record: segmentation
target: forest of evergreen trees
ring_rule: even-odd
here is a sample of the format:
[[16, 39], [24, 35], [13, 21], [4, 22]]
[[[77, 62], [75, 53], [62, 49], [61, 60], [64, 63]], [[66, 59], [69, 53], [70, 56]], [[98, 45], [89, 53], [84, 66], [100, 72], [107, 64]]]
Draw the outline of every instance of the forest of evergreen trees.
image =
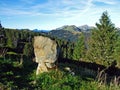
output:
[[21, 30], [4, 28], [1, 24], [0, 33], [0, 56], [9, 58], [11, 57], [15, 57], [21, 60], [22, 60], [23, 57], [28, 57], [32, 60], [34, 57], [33, 40], [34, 36], [45, 35], [43, 36], [49, 37], [56, 41], [58, 45], [58, 50], [60, 51], [59, 55], [59, 59], [67, 59], [76, 60], [80, 61], [80, 60], [88, 62], [92, 62], [103, 65], [108, 67], [108, 66], [112, 65], [113, 62], [116, 62], [116, 66], [120, 66], [120, 55], [119, 57], [120, 51], [120, 37], [117, 29], [113, 23], [111, 21], [107, 13], [108, 12], [104, 12], [100, 19], [99, 23], [96, 23], [96, 27], [90, 32], [91, 34], [91, 36], [86, 40], [85, 38], [87, 37], [82, 32], [79, 37], [79, 38], [76, 42], [72, 42], [68, 40], [60, 39], [59, 39], [56, 37], [51, 36], [48, 34], [44, 34], [30, 31], [30, 30], [25, 29]]

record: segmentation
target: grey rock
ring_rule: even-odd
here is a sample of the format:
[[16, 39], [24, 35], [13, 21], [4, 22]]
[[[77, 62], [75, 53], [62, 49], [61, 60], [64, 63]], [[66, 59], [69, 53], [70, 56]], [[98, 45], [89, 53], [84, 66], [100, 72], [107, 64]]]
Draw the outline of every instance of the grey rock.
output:
[[44, 72], [47, 72], [48, 70], [48, 68], [52, 68], [56, 66], [55, 63], [57, 59], [57, 46], [56, 42], [47, 37], [40, 36], [36, 36], [35, 38], [34, 36], [34, 50], [36, 62], [38, 63], [38, 65], [36, 73], [37, 74]]

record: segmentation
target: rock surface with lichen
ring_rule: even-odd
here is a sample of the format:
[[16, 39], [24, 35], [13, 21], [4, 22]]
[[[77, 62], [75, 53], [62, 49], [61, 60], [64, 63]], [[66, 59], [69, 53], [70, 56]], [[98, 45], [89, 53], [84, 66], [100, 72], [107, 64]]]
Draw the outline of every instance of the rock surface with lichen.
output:
[[36, 73], [38, 76], [39, 73], [46, 72], [50, 69], [47, 68], [51, 68], [55, 67], [55, 63], [57, 59], [57, 46], [56, 42], [47, 37], [41, 36], [35, 36], [34, 39], [34, 50], [36, 62], [38, 63], [38, 65]]

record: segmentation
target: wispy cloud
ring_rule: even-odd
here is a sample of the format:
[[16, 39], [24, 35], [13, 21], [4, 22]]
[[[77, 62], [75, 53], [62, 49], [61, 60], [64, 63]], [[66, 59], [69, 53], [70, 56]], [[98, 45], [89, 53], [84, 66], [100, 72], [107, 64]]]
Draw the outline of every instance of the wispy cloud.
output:
[[70, 23], [74, 23], [79, 24], [80, 22], [85, 23], [90, 22], [95, 23], [95, 20], [100, 17], [101, 13], [106, 10], [111, 13], [111, 14], [116, 16], [119, 15], [119, 12], [118, 12], [120, 8], [119, 6], [120, 2], [119, 0], [45, 0], [44, 2], [40, 3], [40, 0], [17, 0], [21, 3], [16, 5], [5, 3], [2, 1], [0, 1], [0, 15], [5, 16], [15, 16], [22, 17], [20, 16], [26, 17], [24, 16], [31, 17], [40, 17], [45, 19], [48, 18], [54, 18], [54, 20], [58, 21], [62, 21]]
[[101, 2], [106, 4], [113, 5], [119, 2], [117, 1], [119, 0], [93, 0], [96, 2]]
[[[47, 0], [49, 1], [43, 4], [38, 4], [28, 7], [22, 7], [18, 8], [14, 7], [8, 7], [10, 8], [6, 7], [1, 7], [0, 10], [0, 14], [11, 15], [20, 15], [18, 14], [23, 15], [21, 14], [26, 15], [26, 14], [29, 15], [37, 15], [46, 14], [44, 15], [48, 14], [46, 15], [50, 14], [51, 16], [51, 14], [55, 15], [59, 15], [64, 16], [73, 15], [73, 13], [77, 13], [77, 12], [81, 13], [87, 11], [89, 8], [91, 4], [91, 1], [93, 0], [87, 0], [87, 4], [86, 1], [82, 1], [78, 0], [74, 1], [75, 0], [59, 0], [61, 1], [55, 0]], [[28, 0], [20, 0], [25, 2], [28, 3], [32, 3], [33, 0], [32, 1]]]
[[36, 1], [34, 0], [19, 0], [22, 2], [28, 4], [32, 4]]
[[63, 16], [69, 16], [74, 15], [79, 13], [83, 14], [81, 13], [84, 13], [89, 10], [89, 9], [92, 5], [92, 1], [94, 0], [85, 0], [87, 1], [81, 0], [82, 1], [78, 0], [74, 1], [76, 0], [63, 0], [57, 1], [59, 0], [52, 0], [54, 1], [50, 0], [48, 2], [41, 5], [42, 4], [38, 4], [31, 7], [31, 9], [36, 10], [38, 12], [42, 12], [42, 9], [44, 9], [43, 13], [45, 14], [46, 13], [56, 15], [60, 14], [58, 15]]
[[88, 0], [88, 2], [86, 2], [86, 4], [85, 8], [84, 8], [82, 13], [84, 13], [88, 11], [91, 7], [93, 4], [92, 5], [93, 0]]
[[14, 9], [8, 8], [2, 8], [0, 12], [2, 12], [0, 14], [3, 15], [9, 15], [7, 16], [16, 15], [29, 15], [31, 13], [26, 11]]
[[[74, 16], [79, 14], [80, 15], [81, 15], [90, 11], [92, 11], [90, 10], [95, 8], [96, 8], [96, 11], [98, 7], [99, 8], [99, 7], [100, 6], [96, 7], [93, 8], [94, 4], [93, 2], [101, 2], [107, 4], [113, 5], [119, 2], [117, 1], [119, 0], [48, 0], [48, 1], [42, 4], [37, 3], [28, 7], [22, 6], [20, 8], [16, 8], [16, 6], [14, 7], [2, 7], [1, 5], [0, 10], [0, 14], [7, 15], [28, 15], [32, 16], [41, 15], [51, 15], [56, 16], [54, 15], [58, 16], [65, 17], [71, 16], [69, 17], [73, 16], [74, 18]], [[28, 4], [31, 4], [35, 2], [37, 0], [19, 0]]]

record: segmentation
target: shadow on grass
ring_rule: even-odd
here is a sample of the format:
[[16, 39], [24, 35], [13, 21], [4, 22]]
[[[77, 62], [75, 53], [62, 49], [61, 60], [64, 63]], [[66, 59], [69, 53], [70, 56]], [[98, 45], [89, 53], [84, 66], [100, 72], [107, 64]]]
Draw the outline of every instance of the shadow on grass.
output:
[[25, 88], [31, 88], [29, 87], [33, 88], [30, 86], [31, 79], [30, 81], [30, 76], [29, 76], [32, 72], [33, 74], [33, 71], [37, 68], [37, 64], [33, 62], [34, 63], [26, 64], [22, 64], [24, 65], [20, 68], [14, 68], [14, 73], [17, 74], [15, 75], [19, 77], [15, 78], [16, 87], [17, 85], [19, 89], [21, 88], [22, 90], [23, 86]]
[[23, 89], [24, 88], [29, 88], [31, 87], [29, 83], [30, 83], [30, 79], [29, 75], [37, 68], [37, 64], [34, 62], [29, 62], [31, 61], [27, 62], [24, 62], [23, 65], [19, 65], [19, 64], [18, 62], [14, 62], [11, 60], [6, 59], [5, 61], [1, 56], [0, 58], [0, 76], [1, 80], [0, 78], [0, 83], [2, 83], [8, 87]]
[[[95, 78], [98, 73], [98, 71], [100, 71], [104, 70], [107, 75], [111, 77], [116, 77], [114, 76], [119, 77], [120, 77], [120, 68], [118, 68], [114, 66], [112, 66], [108, 67], [108, 68], [102, 65], [101, 65], [94, 63], [86, 62], [82, 61], [78, 61], [67, 59], [62, 59], [58, 60], [58, 64], [59, 63], [67, 64], [67, 65], [63, 67], [61, 65], [60, 68], [65, 68], [67, 66], [71, 68], [76, 74], [77, 75], [81, 75], [86, 78], [93, 77], [91, 78]], [[82, 74], [83, 72], [83, 76]]]

